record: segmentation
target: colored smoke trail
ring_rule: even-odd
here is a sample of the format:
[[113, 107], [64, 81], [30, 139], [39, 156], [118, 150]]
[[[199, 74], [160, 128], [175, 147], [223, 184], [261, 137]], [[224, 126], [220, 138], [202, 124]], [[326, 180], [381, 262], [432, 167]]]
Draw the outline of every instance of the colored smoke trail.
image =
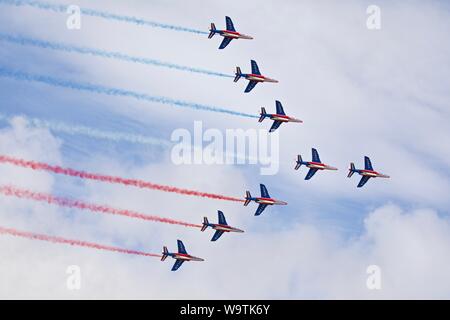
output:
[[[208, 32], [190, 28], [174, 25], [156, 22], [135, 17], [120, 15], [98, 10], [86, 8], [80, 8], [81, 14], [94, 17], [104, 18], [104, 19], [122, 22], [134, 24], [136, 25], [157, 28], [161, 28], [175, 31], [192, 33], [196, 34], [207, 35]], [[39, 9], [51, 11], [59, 13], [66, 13], [69, 5], [56, 4], [45, 2], [29, 0], [0, 0], [0, 4], [4, 4], [18, 6], [30, 6]]]
[[74, 208], [82, 210], [87, 210], [92, 212], [116, 215], [156, 222], [166, 223], [175, 225], [179, 225], [187, 227], [201, 228], [203, 226], [171, 219], [148, 215], [133, 211], [113, 208], [105, 205], [98, 205], [76, 200], [59, 197], [54, 196], [50, 194], [35, 192], [29, 190], [23, 189], [8, 185], [0, 186], [0, 193], [6, 196], [11, 196], [23, 199], [33, 200], [63, 207]]
[[57, 121], [50, 121], [42, 119], [25, 117], [27, 116], [20, 114], [14, 116], [10, 116], [0, 113], [0, 120], [4, 120], [10, 122], [15, 117], [22, 117], [33, 126], [39, 128], [46, 128], [56, 132], [72, 135], [80, 135], [96, 139], [106, 140], [114, 142], [125, 142], [137, 144], [148, 145], [163, 147], [169, 147], [173, 145], [173, 143], [167, 140], [136, 134], [121, 132], [105, 131], [81, 125], [75, 125]]
[[92, 92], [94, 93], [133, 98], [143, 101], [152, 102], [181, 107], [228, 114], [236, 116], [251, 118], [260, 118], [257, 116], [239, 112], [213, 106], [199, 104], [165, 97], [155, 96], [144, 94], [122, 89], [101, 86], [88, 83], [83, 83], [51, 77], [49, 76], [32, 74], [20, 71], [8, 69], [9, 68], [0, 67], [0, 76], [10, 78], [21, 81], [35, 82], [42, 83], [53, 86], [67, 88], [75, 90]]
[[[124, 142], [144, 145], [161, 147], [162, 149], [173, 147], [176, 143], [169, 140], [136, 134], [121, 132], [105, 131], [85, 126], [56, 121], [52, 121], [36, 118], [30, 118], [22, 114], [18, 114], [13, 116], [8, 116], [4, 114], [0, 113], [0, 120], [4, 120], [10, 122], [15, 117], [21, 117], [25, 119], [33, 126], [37, 128], [46, 128], [57, 133], [62, 133], [70, 135], [80, 135], [99, 140], [105, 140], [118, 143]], [[229, 153], [225, 152], [223, 155], [232, 159], [236, 159], [236, 165], [239, 160], [241, 164], [251, 163], [255, 164], [259, 161], [278, 163], [280, 161], [271, 160], [267, 158], [255, 157], [249, 155], [236, 153]], [[186, 145], [187, 150], [193, 148], [194, 152], [203, 152], [203, 149], [196, 146]]]
[[119, 177], [90, 173], [69, 168], [63, 168], [59, 166], [53, 166], [45, 163], [25, 160], [4, 155], [0, 155], [0, 163], [11, 164], [16, 166], [55, 173], [85, 179], [124, 185], [148, 189], [181, 194], [228, 201], [243, 202], [245, 201], [238, 198], [225, 196], [217, 194], [208, 193], [185, 189], [181, 189], [176, 187], [161, 185], [141, 180], [133, 179], [127, 179]]
[[34, 119], [30, 119], [31, 124], [36, 127], [43, 127], [58, 132], [74, 135], [82, 135], [97, 139], [107, 140], [117, 142], [126, 142], [130, 143], [166, 147], [173, 145], [169, 141], [136, 134], [107, 131], [103, 131], [85, 126], [77, 125], [71, 125], [61, 122], [56, 122], [32, 118]]
[[153, 59], [143, 58], [131, 56], [117, 52], [111, 52], [92, 48], [82, 47], [60, 43], [52, 42], [24, 37], [5, 34], [0, 34], [0, 40], [26, 46], [32, 46], [41, 48], [89, 55], [125, 61], [135, 63], [165, 67], [178, 70], [215, 76], [233, 78], [234, 76], [227, 74], [212, 71], [203, 69], [180, 65]]
[[93, 249], [102, 250], [120, 253], [135, 255], [150, 257], [156, 257], [160, 259], [161, 255], [139, 251], [120, 248], [116, 247], [108, 246], [90, 242], [83, 241], [79, 240], [67, 239], [60, 237], [41, 234], [34, 233], [30, 232], [22, 231], [16, 229], [1, 227], [0, 225], [0, 235], [9, 235], [17, 237], [28, 238], [26, 239], [45, 241], [57, 244], [68, 244], [68, 245], [84, 247]]

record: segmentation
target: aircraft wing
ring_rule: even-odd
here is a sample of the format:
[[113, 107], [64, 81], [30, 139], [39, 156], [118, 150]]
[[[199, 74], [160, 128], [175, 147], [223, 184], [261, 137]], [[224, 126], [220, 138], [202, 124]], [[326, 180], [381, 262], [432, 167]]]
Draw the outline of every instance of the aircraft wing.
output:
[[255, 60], [251, 60], [251, 64], [252, 74], [261, 75], [260, 70], [259, 72], [259, 68]]
[[183, 243], [181, 240], [177, 240], [178, 246], [178, 253], [188, 254], [187, 253], [187, 252]]
[[224, 215], [222, 211], [218, 211], [218, 220], [219, 224], [223, 225], [227, 225], [227, 223]]
[[217, 230], [216, 231], [213, 236], [211, 240], [211, 241], [215, 241], [221, 237], [221, 236], [224, 232], [225, 231]]
[[320, 158], [318, 152], [315, 148], [312, 148], [312, 161], [314, 162], [321, 163]]
[[219, 49], [223, 49], [228, 46], [229, 43], [231, 42], [232, 38], [224, 37], [223, 41], [222, 42], [219, 47]]
[[277, 114], [281, 115], [285, 115], [285, 114], [284, 110], [280, 101], [276, 101], [276, 110]]
[[270, 198], [270, 196], [267, 190], [267, 189], [264, 184], [260, 184], [261, 197], [266, 198]]
[[171, 271], [175, 271], [179, 269], [179, 267], [183, 264], [184, 260], [176, 260], [171, 270]]
[[236, 31], [234, 27], [233, 23], [230, 17], [226, 16], [226, 29], [229, 31]]
[[245, 90], [246, 93], [250, 92], [256, 85], [258, 83], [255, 81], [250, 81]]
[[368, 170], [373, 170], [373, 169], [370, 158], [366, 156], [365, 159], [365, 169]]
[[311, 179], [318, 170], [319, 169], [311, 168], [310, 168], [305, 178], [305, 180], [307, 180]]
[[267, 206], [267, 204], [259, 204], [259, 205], [255, 213], [255, 216], [259, 216], [264, 210]]
[[269, 132], [273, 132], [279, 128], [279, 126], [283, 123], [280, 121], [274, 121], [274, 122], [271, 127], [269, 131]]
[[364, 186], [365, 184], [370, 178], [369, 176], [363, 176], [360, 181], [357, 187], [360, 188]]

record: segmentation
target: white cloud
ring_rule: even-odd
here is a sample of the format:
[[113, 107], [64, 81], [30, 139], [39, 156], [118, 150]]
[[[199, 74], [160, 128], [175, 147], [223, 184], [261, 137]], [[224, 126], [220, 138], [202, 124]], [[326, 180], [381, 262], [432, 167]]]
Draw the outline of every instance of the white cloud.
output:
[[[162, 263], [152, 258], [130, 257], [118, 254], [0, 236], [0, 257], [3, 262], [0, 267], [1, 297], [6, 298], [205, 298], [405, 298], [448, 298], [450, 282], [446, 267], [450, 261], [450, 221], [429, 209], [405, 211], [394, 205], [387, 205], [368, 213], [360, 236], [344, 239], [341, 234], [313, 224], [296, 224], [280, 229], [264, 225], [270, 223], [271, 215], [284, 213], [269, 210], [266, 215], [256, 218], [238, 205], [199, 199], [193, 201], [188, 197], [89, 182], [85, 186], [89, 200], [114, 206], [135, 209], [150, 213], [159, 212], [182, 219], [191, 220], [206, 215], [214, 219], [218, 208], [225, 210], [230, 223], [248, 230], [245, 234], [227, 234], [215, 244], [208, 241], [212, 234], [209, 229], [204, 235], [199, 231], [105, 215], [94, 216], [85, 212], [61, 209], [19, 200], [8, 201], [0, 220], [4, 225], [108, 244], [118, 243], [129, 248], [141, 248], [156, 252], [164, 243], [175, 249], [175, 239], [180, 238], [187, 244], [189, 252], [207, 258], [204, 263], [188, 263], [177, 273], [169, 272], [172, 261]], [[196, 167], [184, 174], [182, 166], [177, 170], [164, 170], [166, 165], [152, 165], [131, 170], [133, 175], [185, 185], [194, 183], [193, 188], [212, 190], [218, 185], [214, 182], [233, 175], [233, 180], [241, 179], [233, 168], [221, 173], [204, 167]], [[13, 126], [11, 130], [5, 130], [0, 137], [17, 136], [26, 141], [33, 135], [33, 143], [48, 141], [48, 133], [37, 134], [25, 126]], [[371, 291], [366, 288], [366, 267], [373, 264], [380, 265], [382, 272], [382, 291]], [[73, 264], [81, 266], [82, 275], [82, 290], [70, 292], [65, 285], [67, 279], [66, 268]], [[99, 169], [127, 174], [118, 164], [111, 163]], [[200, 174], [206, 174], [210, 179], [199, 181], [191, 177]], [[225, 185], [223, 189], [233, 193], [233, 184]], [[29, 179], [36, 178], [35, 173], [29, 172]], [[98, 160], [92, 163], [106, 163]], [[15, 219], [8, 219], [14, 213]], [[214, 279], [213, 283], [204, 279]]]
[[[382, 31], [368, 31], [365, 27], [365, 4], [360, 2], [266, 2], [255, 15], [256, 0], [230, 9], [229, 3], [210, 3], [207, 10], [196, 10], [200, 2], [152, 4], [135, 2], [133, 7], [117, 3], [84, 1], [89, 6], [108, 7], [110, 11], [151, 17], [160, 21], [207, 28], [211, 20], [222, 26], [224, 14], [230, 14], [241, 31], [256, 36], [254, 41], [232, 43], [226, 51], [218, 52], [219, 40], [142, 28], [87, 17], [80, 32], [70, 32], [59, 27], [66, 23], [54, 14], [21, 8], [8, 8], [22, 15], [8, 14], [3, 21], [16, 32], [47, 39], [108, 49], [231, 73], [237, 64], [247, 71], [250, 57], [258, 60], [262, 71], [282, 81], [277, 85], [260, 85], [252, 95], [243, 95], [244, 84], [162, 69], [75, 55], [44, 52], [53, 61], [52, 65], [14, 61], [14, 67], [25, 69], [31, 65], [35, 72], [70, 78], [233, 108], [246, 112], [257, 112], [259, 107], [274, 108], [274, 99], [280, 99], [288, 112], [306, 121], [303, 126], [283, 126], [281, 159], [287, 163], [279, 176], [265, 178], [282, 190], [289, 191], [298, 202], [285, 208], [271, 208], [262, 217], [252, 217], [254, 207], [244, 208], [237, 204], [77, 180], [0, 165], [0, 181], [46, 192], [60, 192], [59, 187], [82, 192], [81, 198], [91, 201], [196, 222], [205, 216], [215, 221], [218, 208], [224, 211], [230, 223], [247, 231], [244, 235], [227, 234], [216, 243], [210, 243], [211, 231], [204, 233], [179, 227], [63, 209], [0, 196], [2, 207], [1, 224], [29, 230], [158, 252], [164, 243], [174, 250], [176, 238], [184, 239], [189, 251], [206, 259], [204, 263], [187, 264], [177, 273], [169, 272], [171, 263], [86, 249], [54, 245], [2, 236], [0, 240], [0, 298], [398, 298], [449, 298], [450, 281], [446, 271], [450, 258], [449, 220], [441, 212], [448, 209], [450, 151], [447, 146], [450, 137], [447, 109], [449, 72], [447, 60], [449, 48], [442, 40], [447, 38], [449, 15], [430, 3], [412, 2], [407, 5], [382, 2]], [[89, 159], [77, 162], [77, 167], [107, 173], [238, 196], [248, 187], [255, 191], [259, 177], [247, 177], [238, 167], [172, 166], [168, 161], [143, 165], [116, 161], [93, 150]], [[92, 105], [108, 105], [108, 111], [159, 128], [192, 127], [192, 120], [202, 119], [211, 127], [254, 127], [252, 120], [231, 118], [107, 97], [88, 95]], [[47, 130], [30, 128], [23, 119], [18, 118], [0, 132], [0, 153], [59, 164], [72, 163], [70, 159], [64, 159], [60, 141]], [[328, 225], [319, 225], [320, 217], [334, 217], [334, 202], [350, 199], [373, 206], [373, 201], [410, 203], [410, 210], [392, 204], [354, 213], [366, 218], [362, 230], [348, 238]], [[376, 168], [392, 176], [390, 181], [371, 181], [364, 190], [355, 190], [356, 180], [345, 180], [345, 169], [352, 160], [362, 166], [362, 155], [371, 155]], [[306, 185], [302, 173], [293, 173], [291, 160], [299, 153], [309, 159], [311, 147], [317, 147], [324, 162], [339, 166], [339, 172], [319, 174]], [[302, 205], [313, 195], [320, 195], [322, 203], [330, 202], [330, 209], [308, 223], [289, 224], [292, 218], [312, 214], [303, 210]], [[77, 263], [82, 269], [82, 291], [72, 293], [65, 288], [66, 266]], [[369, 291], [366, 287], [366, 267], [377, 263], [382, 269], [382, 291]], [[55, 89], [69, 105], [84, 99], [87, 95]], [[62, 71], [56, 67], [60, 62], [70, 66]], [[61, 115], [70, 107], [63, 104]]]

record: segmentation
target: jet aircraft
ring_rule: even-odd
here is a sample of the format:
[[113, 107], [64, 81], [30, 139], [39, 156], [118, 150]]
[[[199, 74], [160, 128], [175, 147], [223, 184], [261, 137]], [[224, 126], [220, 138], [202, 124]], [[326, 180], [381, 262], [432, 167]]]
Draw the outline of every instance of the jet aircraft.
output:
[[315, 148], [312, 148], [312, 160], [311, 162], [305, 161], [303, 161], [301, 155], [299, 155], [298, 154], [296, 163], [295, 170], [297, 170], [302, 166], [300, 165], [304, 165], [309, 168], [309, 170], [305, 178], [305, 180], [307, 180], [311, 179], [318, 170], [338, 170], [337, 168], [327, 165], [321, 162], [318, 152]]
[[374, 171], [371, 161], [369, 157], [365, 156], [365, 168], [363, 169], [356, 169], [354, 163], [351, 163], [348, 175], [348, 178], [352, 177], [353, 173], [357, 173], [362, 176], [362, 177], [357, 187], [360, 188], [364, 186], [367, 181], [371, 178], [377, 178], [375, 177], [384, 178], [390, 178], [389, 176], [378, 172]]
[[241, 71], [240, 67], [238, 67], [237, 66], [235, 75], [234, 82], [236, 82], [242, 77], [243, 77], [248, 80], [249, 80], [249, 82], [245, 90], [245, 94], [249, 92], [255, 87], [257, 83], [262, 82], [270, 82], [277, 83], [278, 81], [274, 79], [269, 78], [260, 74], [259, 68], [255, 60], [251, 60], [251, 63], [252, 73], [248, 74], [243, 74]]
[[277, 130], [282, 123], [287, 122], [303, 123], [303, 121], [286, 115], [283, 109], [283, 107], [280, 101], [276, 101], [276, 114], [268, 114], [263, 106], [261, 109], [260, 117], [258, 121], [261, 122], [266, 118], [269, 118], [274, 121], [269, 131], [269, 132], [273, 132]]
[[204, 261], [204, 259], [193, 256], [189, 254], [188, 254], [182, 241], [181, 240], [177, 240], [178, 248], [178, 252], [176, 253], [170, 253], [165, 245], [163, 249], [161, 261], [163, 261], [169, 256], [176, 260], [171, 270], [171, 271], [175, 271], [186, 261]]
[[252, 201], [259, 204], [259, 205], [255, 213], [255, 216], [259, 216], [264, 210], [268, 205], [287, 205], [287, 203], [283, 201], [278, 200], [271, 198], [265, 186], [266, 185], [260, 184], [261, 193], [261, 197], [252, 197], [249, 191], [246, 191], [246, 195], [245, 199], [244, 206], [246, 206]]
[[243, 230], [232, 227], [227, 224], [225, 217], [222, 211], [218, 211], [218, 224], [210, 223], [209, 222], [206, 216], [204, 219], [203, 225], [201, 229], [202, 233], [204, 231], [209, 227], [210, 227], [216, 231], [213, 236], [211, 240], [211, 241], [215, 241], [219, 239], [225, 231], [226, 232], [237, 232], [241, 233], [245, 232]]
[[219, 47], [219, 49], [223, 49], [228, 46], [229, 43], [234, 39], [253, 39], [252, 37], [238, 32], [235, 29], [232, 21], [230, 17], [226, 16], [226, 30], [217, 30], [214, 23], [211, 23], [211, 27], [209, 31], [210, 31], [208, 38], [211, 39], [215, 34], [219, 34], [219, 35], [224, 37], [223, 41], [222, 42]]

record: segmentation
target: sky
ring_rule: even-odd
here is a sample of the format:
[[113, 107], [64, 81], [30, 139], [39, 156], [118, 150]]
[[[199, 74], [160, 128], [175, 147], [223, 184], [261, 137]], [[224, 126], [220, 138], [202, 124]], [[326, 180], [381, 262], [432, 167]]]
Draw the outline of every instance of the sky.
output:
[[[163, 245], [175, 251], [177, 238], [183, 240], [189, 253], [204, 258], [204, 262], [185, 263], [176, 273], [169, 270], [174, 262], [17, 238], [0, 235], [0, 299], [450, 299], [450, 276], [446, 270], [450, 262], [450, 129], [449, 125], [450, 45], [447, 40], [450, 27], [450, 7], [442, 1], [224, 1], [88, 1], [66, 2], [49, 0], [45, 3], [82, 7], [207, 32], [211, 22], [223, 29], [226, 15], [231, 16], [238, 31], [254, 36], [253, 40], [235, 40], [224, 50], [217, 50], [221, 40], [217, 35], [209, 40], [207, 34], [130, 23], [82, 14], [80, 30], [68, 30], [66, 13], [20, 5], [15, 1], [0, 1], [0, 154], [89, 171], [238, 197], [248, 190], [258, 196], [260, 183], [266, 184], [272, 197], [287, 201], [289, 205], [269, 208], [260, 216], [254, 217], [255, 203], [245, 207], [238, 203], [141, 189], [86, 180], [0, 164], [0, 185], [8, 185], [200, 224], [204, 216], [215, 222], [218, 209], [225, 213], [228, 223], [246, 231], [242, 234], [225, 234], [216, 242], [210, 242], [212, 231], [201, 232], [197, 229], [100, 214], [0, 195], [0, 226], [160, 254]], [[46, 84], [8, 76], [15, 72], [30, 74], [156, 96], [258, 116], [260, 106], [274, 112], [276, 99], [282, 102], [286, 113], [303, 120], [304, 124], [283, 124], [279, 130], [279, 170], [276, 175], [260, 175], [260, 165], [173, 164], [170, 137], [177, 128], [193, 131], [195, 121], [201, 121], [204, 129], [269, 129], [269, 120], [259, 124], [256, 118], [176, 106], [122, 95], [111, 95]], [[43, 41], [110, 52], [224, 74], [230, 77], [108, 58], [103, 56], [55, 50], [4, 40], [13, 38]], [[276, 84], [259, 84], [250, 94], [244, 94], [245, 81], [231, 81], [236, 65], [248, 73], [251, 59], [257, 60], [262, 73], [281, 81]], [[375, 169], [390, 175], [391, 179], [371, 179], [362, 189], [356, 188], [359, 178], [346, 179], [350, 161], [361, 167], [365, 155], [370, 156]], [[297, 154], [310, 161], [312, 148], [318, 148], [322, 161], [339, 168], [337, 172], [318, 172], [310, 181], [303, 180], [307, 169], [293, 170]], [[380, 9], [381, 29], [367, 29], [367, 6], [376, 4]], [[367, 288], [368, 267], [375, 264], [381, 271], [381, 287], [375, 291]], [[74, 265], [81, 269], [81, 289], [69, 291], [67, 268]]]

